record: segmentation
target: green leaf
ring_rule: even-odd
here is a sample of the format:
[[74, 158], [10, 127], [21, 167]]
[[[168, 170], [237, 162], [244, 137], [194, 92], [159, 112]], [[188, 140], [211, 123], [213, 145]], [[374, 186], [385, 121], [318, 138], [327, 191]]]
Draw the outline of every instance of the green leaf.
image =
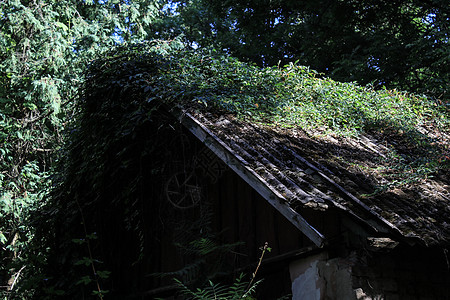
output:
[[99, 278], [106, 279], [110, 277], [108, 276], [112, 273], [109, 271], [97, 271], [97, 274]]
[[98, 237], [96, 233], [94, 232], [95, 233], [88, 234], [86, 237], [86, 238], [91, 240], [98, 239]]
[[57, 21], [56, 23], [55, 21], [55, 25], [60, 28], [61, 28], [65, 31], [67, 31], [69, 29], [66, 25], [62, 23]]
[[0, 243], [4, 244], [7, 240], [8, 239], [4, 236], [3, 232], [0, 231]]
[[94, 281], [89, 277], [91, 276], [83, 276], [81, 279], [76, 282], [76, 285], [82, 284], [87, 285], [92, 282]]
[[94, 260], [88, 257], [83, 257], [83, 258], [79, 260], [74, 263], [76, 265], [83, 265], [87, 266], [91, 265], [94, 261]]
[[72, 242], [76, 244], [83, 244], [87, 242], [83, 239], [72, 239]]

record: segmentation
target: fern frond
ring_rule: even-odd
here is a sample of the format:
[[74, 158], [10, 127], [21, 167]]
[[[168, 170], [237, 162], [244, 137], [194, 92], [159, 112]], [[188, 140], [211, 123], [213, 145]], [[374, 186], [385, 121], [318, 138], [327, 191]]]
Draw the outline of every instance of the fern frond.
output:
[[262, 280], [258, 281], [253, 284], [247, 289], [248, 282], [242, 280], [245, 275], [241, 274], [236, 279], [234, 283], [230, 286], [226, 286], [219, 283], [215, 284], [210, 280], [207, 287], [202, 288], [198, 288], [194, 291], [192, 290], [180, 281], [176, 279], [174, 279], [177, 284], [180, 288], [180, 292], [190, 300], [238, 300], [247, 299], [245, 300], [255, 299], [251, 296], [256, 292], [256, 287]]
[[176, 278], [180, 278], [185, 282], [189, 282], [193, 281], [193, 279], [198, 277], [198, 275], [201, 271], [202, 265], [206, 262], [202, 259], [198, 259], [200, 260], [197, 260], [193, 263], [186, 265], [182, 268], [178, 270], [170, 272], [156, 273], [152, 273], [146, 276], [149, 276], [161, 278], [166, 277]]

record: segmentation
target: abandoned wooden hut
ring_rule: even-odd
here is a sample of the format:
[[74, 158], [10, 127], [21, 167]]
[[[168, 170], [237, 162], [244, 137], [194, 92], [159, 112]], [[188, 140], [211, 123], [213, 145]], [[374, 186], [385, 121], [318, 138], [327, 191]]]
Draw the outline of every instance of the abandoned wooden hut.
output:
[[[81, 104], [81, 113], [69, 143], [60, 188], [55, 192], [51, 212], [55, 206], [62, 215], [54, 223], [55, 239], [61, 241], [53, 249], [54, 275], [71, 269], [74, 278], [83, 271], [73, 271], [73, 262], [85, 256], [86, 248], [81, 241], [76, 249], [69, 241], [86, 233], [91, 240], [90, 255], [102, 262], [96, 267], [108, 270], [103, 285], [114, 299], [176, 299], [180, 291], [173, 278], [189, 283], [226, 281], [243, 273], [247, 281], [262, 258], [256, 277], [263, 280], [257, 287], [257, 299], [430, 299], [450, 299], [450, 179], [448, 169], [434, 165], [433, 176], [406, 176], [403, 183], [395, 178], [400, 172], [415, 172], [428, 163], [419, 161], [416, 167], [397, 170], [392, 157], [398, 162], [419, 159], [423, 153], [407, 152], [404, 128], [399, 120], [390, 121], [388, 130], [372, 120], [360, 103], [349, 112], [361, 113], [366, 130], [348, 136], [330, 133], [321, 125], [304, 127], [281, 120], [269, 112], [257, 119], [234, 112], [228, 106], [246, 106], [256, 115], [261, 108], [280, 110], [279, 102], [286, 90], [298, 93], [308, 91], [297, 98], [311, 104], [334, 96], [317, 90], [328, 84], [327, 90], [339, 88], [338, 84], [310, 77], [306, 69], [296, 67], [262, 70], [222, 57], [217, 58], [190, 53], [167, 59], [152, 54], [145, 56], [139, 48], [133, 59], [115, 54], [93, 66]], [[424, 123], [412, 131], [424, 141], [421, 149], [434, 149], [448, 166], [448, 130], [438, 130]], [[342, 94], [349, 93], [363, 93], [353, 86], [345, 85]], [[295, 103], [289, 100], [283, 109], [286, 117]], [[80, 285], [71, 286], [72, 295], [80, 295]], [[55, 275], [61, 287], [69, 283]], [[396, 96], [397, 107], [406, 102]], [[246, 103], [234, 103], [245, 97]], [[339, 103], [331, 103], [331, 111]]]
[[[244, 241], [245, 245], [241, 253], [246, 259], [236, 257], [238, 268], [257, 260], [257, 249], [267, 241], [274, 251], [264, 259], [262, 276], [269, 282], [268, 291], [261, 293], [262, 299], [274, 299], [287, 293], [292, 294], [292, 299], [449, 299], [450, 274], [447, 247], [450, 240], [450, 201], [446, 175], [427, 182], [416, 192], [396, 190], [372, 198], [370, 183], [363, 173], [355, 174], [339, 167], [339, 162], [333, 161], [336, 157], [352, 162], [375, 163], [387, 151], [372, 137], [362, 136], [357, 139], [336, 139], [328, 136], [321, 141], [312, 139], [303, 131], [296, 129], [277, 128], [241, 121], [232, 116], [174, 110], [173, 113], [188, 131], [187, 135], [202, 142], [193, 158], [191, 167], [212, 180], [204, 190], [201, 183], [190, 185], [190, 180], [176, 180], [177, 172], [168, 182], [167, 199], [185, 205], [199, 206], [202, 196], [211, 199], [216, 213], [214, 219], [218, 229], [229, 229], [224, 236], [227, 242]], [[173, 192], [172, 186], [183, 188], [181, 193]], [[206, 193], [200, 197], [195, 196], [200, 189]], [[172, 180], [187, 186], [172, 185]]]

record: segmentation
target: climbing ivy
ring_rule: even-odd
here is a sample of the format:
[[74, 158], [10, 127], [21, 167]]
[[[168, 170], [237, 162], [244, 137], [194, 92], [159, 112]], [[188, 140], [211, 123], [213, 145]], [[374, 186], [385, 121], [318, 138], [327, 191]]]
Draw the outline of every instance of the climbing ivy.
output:
[[54, 156], [61, 148], [65, 123], [69, 122], [76, 110], [75, 106], [78, 90], [84, 80], [83, 73], [90, 61], [100, 56], [121, 41], [125, 42], [147, 36], [146, 30], [159, 14], [163, 2], [142, 0], [132, 1], [47, 1], [43, 0], [29, 1], [8, 0], [0, 2], [0, 283], [0, 297], [12, 298], [32, 295], [32, 291], [19, 292], [21, 279], [36, 271], [28, 261], [37, 258], [30, 250], [29, 241], [33, 237], [34, 225], [30, 215], [43, 205], [43, 197], [51, 187], [51, 179], [50, 175], [54, 161]]
[[[123, 271], [115, 262], [119, 254], [123, 264], [133, 266], [133, 274], [138, 274], [158, 259], [157, 246], [164, 233], [163, 227], [172, 213], [160, 198], [165, 172], [172, 162], [181, 158], [175, 149], [184, 149], [175, 133], [181, 130], [164, 107], [179, 106], [189, 110], [198, 110], [233, 114], [240, 118], [269, 126], [302, 128], [320, 134], [354, 137], [366, 133], [379, 134], [381, 141], [397, 140], [405, 146], [401, 155], [393, 150], [386, 164], [397, 167], [399, 177], [405, 169], [422, 170], [414, 174], [420, 177], [439, 172], [450, 166], [448, 142], [445, 138], [449, 133], [448, 107], [423, 96], [392, 90], [376, 91], [369, 86], [359, 86], [353, 83], [340, 83], [320, 76], [312, 70], [296, 63], [267, 68], [241, 62], [234, 58], [211, 49], [193, 50], [185, 49], [179, 40], [138, 43], [117, 47], [105, 54], [105, 58], [94, 61], [89, 65], [82, 91], [79, 96], [77, 117], [68, 125], [66, 144], [61, 150], [57, 171], [53, 177], [54, 187], [46, 205], [35, 221], [40, 225], [34, 243], [46, 246], [45, 262], [40, 265], [46, 277], [39, 293], [63, 293], [67, 297], [76, 297], [93, 291], [101, 296], [106, 289], [116, 293], [122, 285], [136, 292], [141, 282], [119, 276]], [[102, 272], [102, 276], [90, 272], [91, 267]], [[90, 241], [74, 245], [74, 240]], [[435, 136], [425, 134], [424, 127]], [[87, 239], [95, 232], [96, 239]], [[156, 283], [148, 281], [148, 287]]]

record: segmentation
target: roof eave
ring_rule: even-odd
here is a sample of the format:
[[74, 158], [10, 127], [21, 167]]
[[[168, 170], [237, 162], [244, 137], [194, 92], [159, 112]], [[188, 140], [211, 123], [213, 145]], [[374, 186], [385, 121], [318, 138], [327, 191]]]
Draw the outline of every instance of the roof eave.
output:
[[325, 237], [320, 232], [307, 222], [305, 218], [287, 204], [287, 199], [277, 191], [272, 188], [266, 181], [248, 166], [242, 158], [225, 144], [213, 133], [190, 114], [179, 109], [171, 109], [171, 111], [180, 122], [184, 126], [205, 145], [213, 152], [238, 175], [253, 188], [267, 201], [293, 224], [297, 228], [304, 234], [318, 247], [323, 247], [325, 243]]

